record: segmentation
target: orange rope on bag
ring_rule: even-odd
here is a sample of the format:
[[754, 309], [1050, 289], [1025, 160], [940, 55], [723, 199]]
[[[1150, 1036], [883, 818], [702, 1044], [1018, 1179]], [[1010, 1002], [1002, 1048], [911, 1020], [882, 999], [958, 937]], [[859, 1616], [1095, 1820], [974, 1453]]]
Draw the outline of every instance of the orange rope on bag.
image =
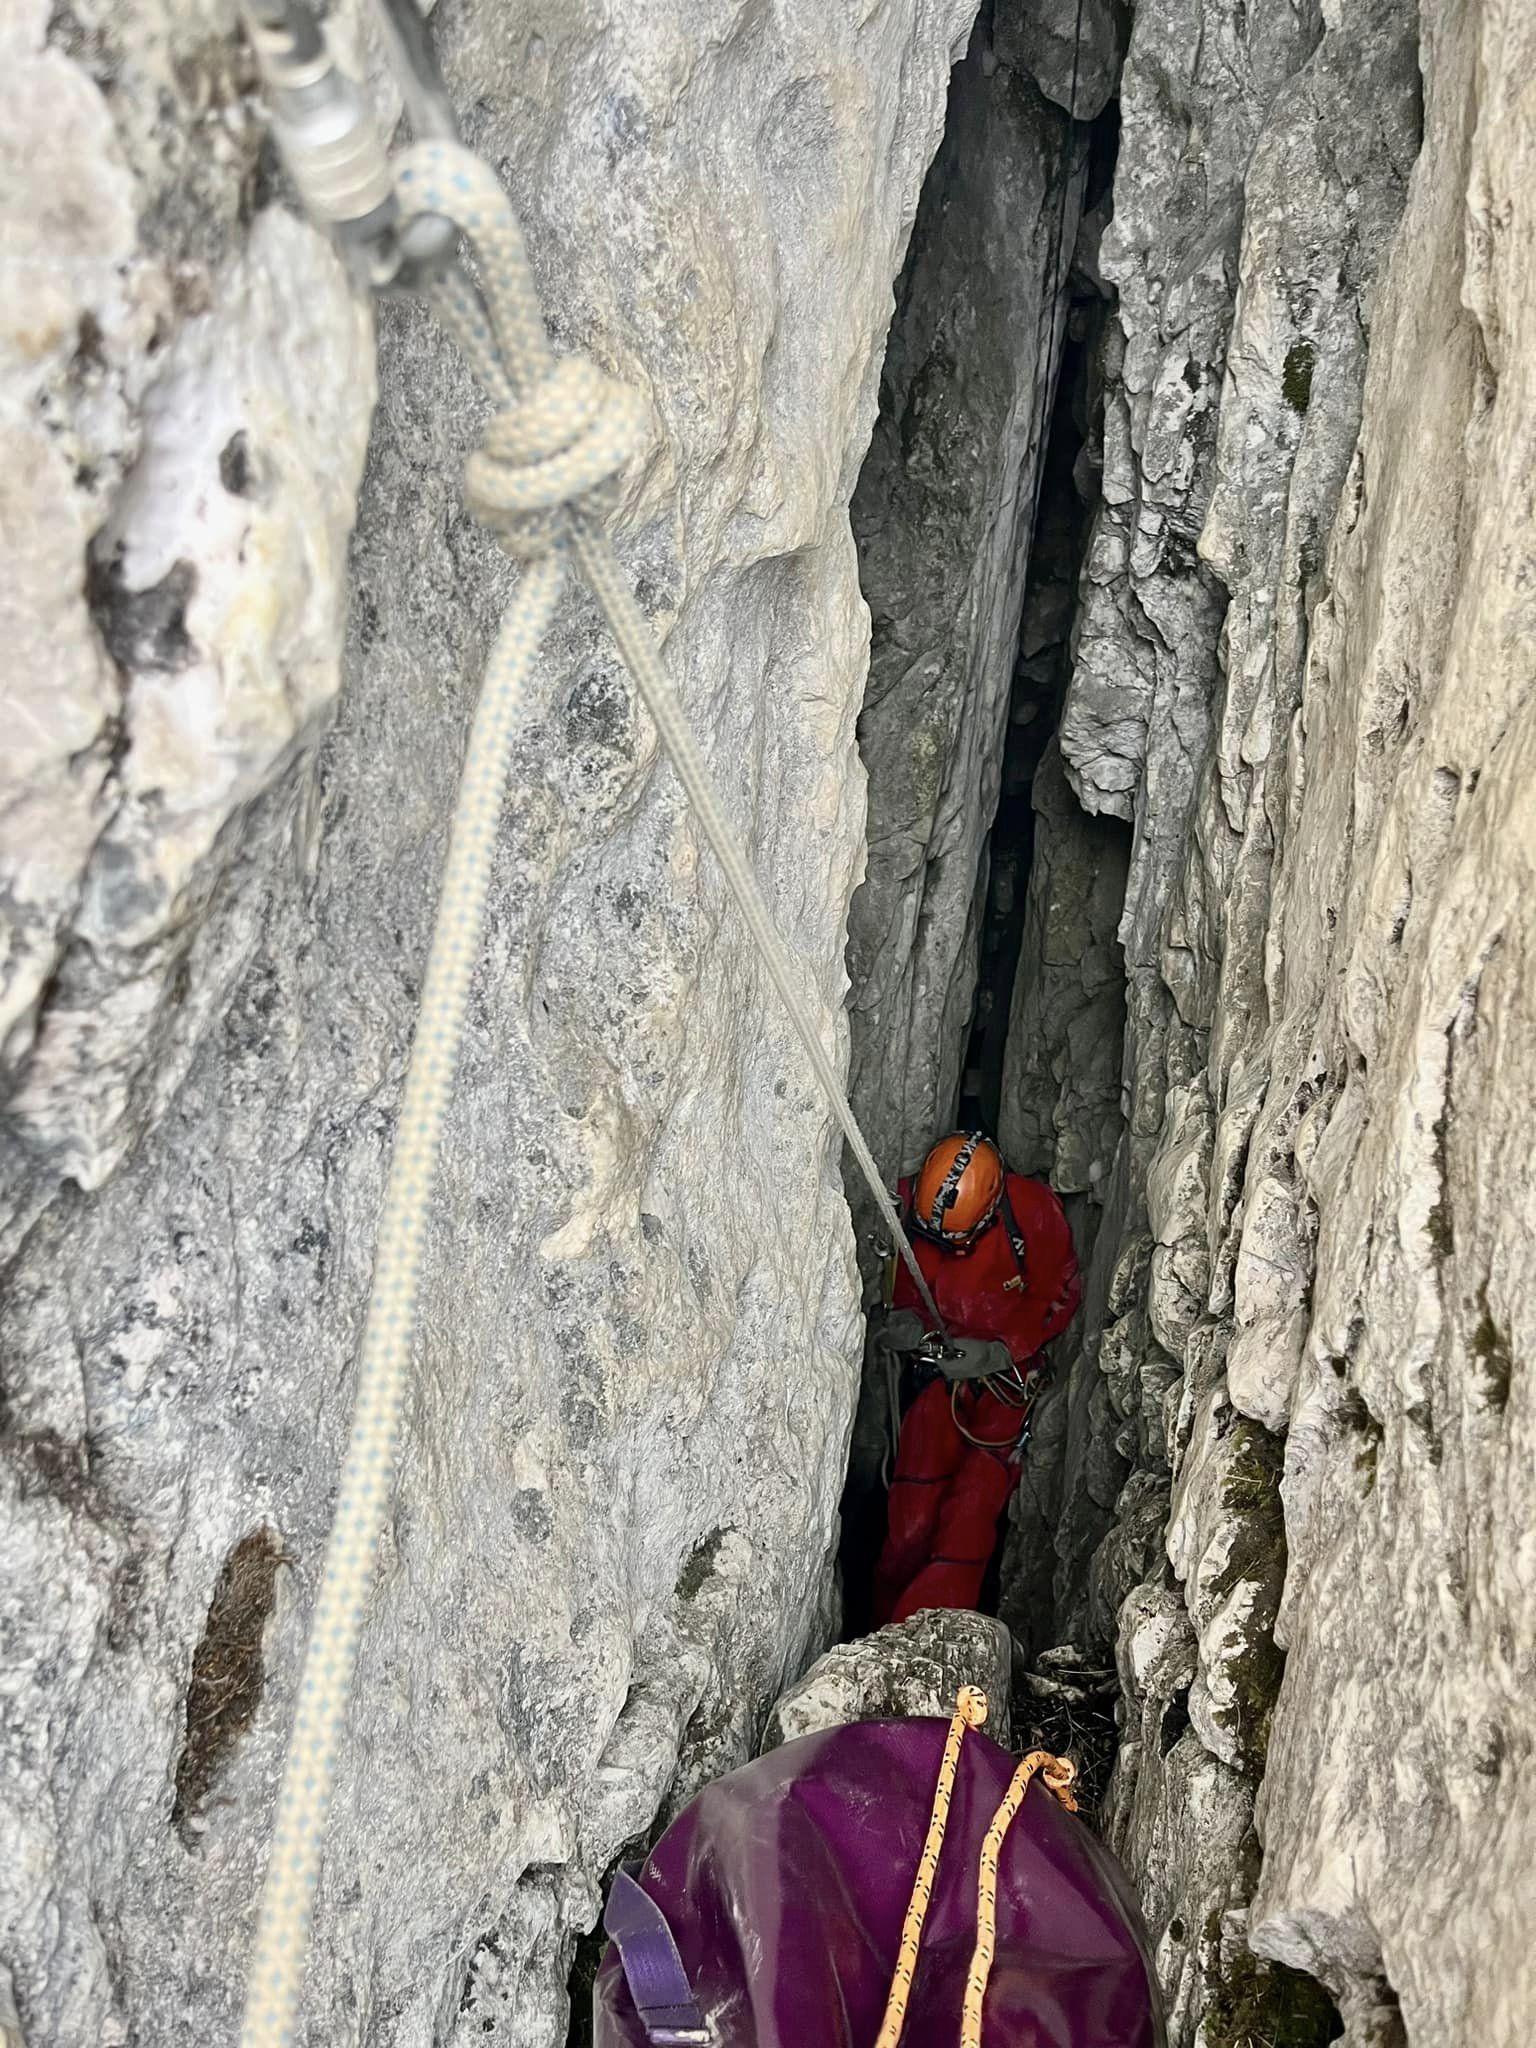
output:
[[[875, 2048], [897, 2048], [904, 2026], [926, 1917], [944, 1841], [965, 1730], [983, 1725], [989, 1709], [985, 1694], [975, 1687], [962, 1687], [949, 1729], [932, 1804], [930, 1821], [901, 1934], [896, 1967]], [[1067, 1810], [1077, 1811], [1071, 1789], [1077, 1770], [1070, 1760], [1036, 1750], [1022, 1760], [993, 1819], [979, 1856], [977, 1938], [970, 1968], [960, 2034], [961, 2048], [980, 2048], [982, 2009], [995, 1953], [997, 1876], [1002, 1842], [1036, 1774]]]
[[961, 2048], [980, 2048], [984, 2000], [995, 1955], [996, 1939], [996, 1896], [1000, 1854], [1006, 1833], [1021, 1807], [1030, 1783], [1038, 1773], [1044, 1785], [1067, 1811], [1075, 1812], [1078, 1806], [1072, 1790], [1077, 1773], [1072, 1761], [1041, 1750], [1029, 1753], [1019, 1765], [985, 1837], [979, 1859], [978, 1880], [977, 1936], [969, 1972], [960, 2034]]
[[957, 1708], [950, 1725], [932, 1805], [930, 1823], [902, 1931], [896, 1966], [876, 2048], [896, 2048], [902, 2033], [927, 1910], [943, 1844], [962, 1742], [967, 1728], [982, 1725], [988, 1712], [986, 1695], [976, 1687], [962, 1687], [957, 1697]]

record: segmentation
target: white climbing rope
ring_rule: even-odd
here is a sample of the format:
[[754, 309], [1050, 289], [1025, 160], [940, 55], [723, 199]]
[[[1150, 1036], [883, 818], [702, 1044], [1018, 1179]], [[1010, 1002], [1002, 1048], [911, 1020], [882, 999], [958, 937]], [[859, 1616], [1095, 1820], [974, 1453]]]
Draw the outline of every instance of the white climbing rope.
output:
[[583, 358], [555, 358], [548, 342], [513, 208], [491, 171], [456, 143], [421, 142], [398, 161], [396, 188], [404, 214], [447, 217], [474, 243], [485, 282], [485, 302], [461, 270], [451, 269], [430, 292], [497, 409], [466, 471], [466, 502], [525, 567], [498, 634], [472, 724], [384, 1201], [352, 1421], [289, 1745], [248, 1984], [241, 2048], [292, 2048], [334, 1773], [391, 1484], [412, 1344], [425, 1228], [472, 973], [479, 953], [488, 879], [514, 736], [534, 661], [573, 555], [604, 614], [861, 1171], [889, 1221], [928, 1312], [944, 1327], [900, 1219], [798, 988], [790, 963], [659, 660], [656, 645], [601, 529], [614, 481], [641, 445], [646, 416], [640, 398]]

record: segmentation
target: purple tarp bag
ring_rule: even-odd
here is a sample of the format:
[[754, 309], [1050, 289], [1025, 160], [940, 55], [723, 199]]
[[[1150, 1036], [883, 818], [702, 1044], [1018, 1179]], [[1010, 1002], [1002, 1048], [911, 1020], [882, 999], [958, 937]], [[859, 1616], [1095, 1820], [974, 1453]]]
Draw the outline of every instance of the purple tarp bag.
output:
[[[614, 1936], [593, 1991], [595, 2048], [655, 2048], [702, 2039], [713, 2048], [873, 2048], [882, 2018], [950, 1724], [925, 1719], [855, 1724], [790, 1742], [708, 1787], [667, 1831], [632, 1883], [617, 1879], [606, 1923]], [[1139, 1916], [1114, 1858], [1036, 1781], [1003, 1840], [997, 1892], [997, 1949], [983, 2009], [985, 2048], [1164, 2048], [1164, 2030]], [[904, 2048], [958, 2043], [965, 1984], [976, 1938], [978, 1861], [983, 1838], [1011, 1781], [1014, 1760], [974, 1731], [965, 1738], [906, 2019]]]

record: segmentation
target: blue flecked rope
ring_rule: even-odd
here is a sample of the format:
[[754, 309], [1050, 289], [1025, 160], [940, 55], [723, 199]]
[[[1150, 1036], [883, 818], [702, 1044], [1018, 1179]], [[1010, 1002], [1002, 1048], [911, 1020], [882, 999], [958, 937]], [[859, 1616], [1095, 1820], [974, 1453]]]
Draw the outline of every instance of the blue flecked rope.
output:
[[601, 528], [613, 482], [643, 444], [647, 411], [639, 397], [580, 357], [557, 359], [550, 349], [512, 204], [488, 168], [455, 143], [427, 141], [403, 154], [395, 178], [403, 212], [451, 218], [475, 246], [485, 281], [485, 301], [457, 268], [434, 288], [433, 299], [498, 410], [466, 470], [466, 501], [524, 568], [493, 648], [471, 730], [385, 1194], [349, 1438], [291, 1733], [247, 1990], [241, 2048], [292, 2048], [323, 1841], [356, 1662], [391, 1486], [414, 1330], [425, 1229], [472, 973], [479, 953], [488, 880], [514, 736], [533, 665], [573, 554], [608, 622], [847, 1139], [940, 1328], [937, 1310], [740, 849], [658, 658], [655, 642]]

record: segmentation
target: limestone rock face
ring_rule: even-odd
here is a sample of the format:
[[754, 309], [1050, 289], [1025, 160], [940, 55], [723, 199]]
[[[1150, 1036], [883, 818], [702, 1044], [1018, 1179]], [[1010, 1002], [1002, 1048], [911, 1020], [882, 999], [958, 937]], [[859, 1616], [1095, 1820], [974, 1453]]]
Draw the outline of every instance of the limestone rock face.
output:
[[1015, 979], [1004, 1068], [1000, 1141], [1011, 1166], [1019, 1172], [1049, 1180], [1061, 1194], [1101, 1194], [1109, 1179], [1123, 1124], [1121, 1097], [1124, 1013], [1124, 969], [1116, 932], [1125, 892], [1127, 834], [1112, 820], [1085, 814], [1065, 779], [1059, 748], [1053, 741], [1033, 781], [1032, 800], [1036, 819], [1021, 964]]
[[[945, 144], [928, 177], [886, 355], [879, 424], [853, 505], [861, 578], [872, 617], [870, 683], [858, 734], [869, 777], [869, 866], [850, 919], [854, 1101], [877, 1156], [892, 1176], [915, 1159], [954, 1110], [976, 980], [978, 920], [987, 882], [981, 859], [996, 808], [1044, 431], [1050, 417], [1041, 386], [1059, 353], [1064, 284], [1076, 238], [1086, 154], [1069, 121], [982, 31], [956, 78]], [[1028, 10], [1004, 6], [1000, 21]]]
[[1221, 2040], [1235, 1939], [1328, 1985], [1353, 2044], [1515, 2041], [1536, 1996], [1519, 1900], [1532, 1836], [1530, 1634], [1527, 1270], [1536, 1214], [1521, 1158], [1536, 1062], [1531, 990], [1531, 721], [1521, 623], [1535, 542], [1526, 497], [1533, 405], [1532, 25], [1523, 9], [1370, 0], [1316, 19], [1183, 1], [1137, 11], [1125, 82], [1123, 148], [1103, 266], [1123, 294], [1104, 486], [1062, 753], [1084, 802], [1135, 822], [1123, 936], [1129, 972], [1125, 1247], [1099, 1355], [1137, 1446], [1126, 1521], [1141, 1517], [1160, 1469], [1172, 1481], [1166, 1559], [1122, 1605], [1119, 1649], [1129, 1708], [1109, 1830], [1142, 1884], [1179, 2042]]
[[[1536, 1049], [1531, 970], [1533, 713], [1523, 625], [1536, 528], [1524, 490], [1536, 427], [1536, 229], [1526, 196], [1536, 155], [1531, 82], [1536, 26], [1523, 9], [1431, 9], [1426, 17], [1424, 143], [1373, 320], [1359, 440], [1344, 483], [1287, 758], [1286, 840], [1270, 918], [1268, 1083], [1254, 1132], [1242, 1242], [1279, 1267], [1311, 1271], [1311, 1297], [1235, 1310], [1240, 1334], [1275, 1313], [1271, 1346], [1289, 1372], [1285, 1507], [1291, 1562], [1276, 1636], [1288, 1654], [1258, 1814], [1267, 1852], [1250, 1922], [1258, 1949], [1336, 1980], [1365, 2040], [1385, 2004], [1398, 2004], [1411, 2040], [1515, 2041], [1536, 1997], [1531, 1947], [1516, 1922], [1536, 1822], [1530, 1653], [1531, 1267], [1535, 1207], [1525, 1158]], [[1271, 1370], [1254, 1376], [1256, 1412], [1278, 1398]], [[1426, 1873], [1418, 1885], [1396, 1881], [1406, 1862]]]
[[988, 1698], [987, 1733], [1007, 1746], [1012, 1647], [1006, 1627], [995, 1619], [972, 1612], [930, 1610], [829, 1651], [777, 1702], [770, 1717], [764, 1748], [859, 1720], [951, 1716], [961, 1686], [978, 1686]]
[[[29, 2046], [233, 2040], [250, 1919], [341, 1443], [389, 1143], [467, 720], [510, 571], [462, 514], [459, 469], [482, 407], [422, 309], [392, 305], [380, 321], [379, 405], [363, 473], [374, 374], [371, 324], [322, 241], [283, 209], [231, 11], [157, 0], [112, 7], [12, 8], [4, 24], [5, 284], [0, 369], [12, 735], [0, 775], [7, 1237], [0, 1420], [1, 1954]], [[589, 606], [570, 598], [551, 635], [518, 752], [436, 1207], [415, 1390], [331, 1833], [309, 1992], [315, 2039], [550, 2044], [565, 2039], [565, 1976], [604, 1868], [673, 1792], [749, 1753], [768, 1703], [827, 1637], [833, 1517], [857, 1370], [857, 1288], [828, 1118]], [[901, 0], [877, 10], [560, 0], [539, 10], [454, 9], [444, 55], [470, 139], [510, 180], [559, 346], [582, 345], [645, 389], [660, 431], [629, 496], [622, 549], [829, 1033], [843, 991], [842, 928], [862, 849], [862, 782], [853, 741], [867, 650], [846, 506], [870, 432], [890, 298], [971, 0]]]

